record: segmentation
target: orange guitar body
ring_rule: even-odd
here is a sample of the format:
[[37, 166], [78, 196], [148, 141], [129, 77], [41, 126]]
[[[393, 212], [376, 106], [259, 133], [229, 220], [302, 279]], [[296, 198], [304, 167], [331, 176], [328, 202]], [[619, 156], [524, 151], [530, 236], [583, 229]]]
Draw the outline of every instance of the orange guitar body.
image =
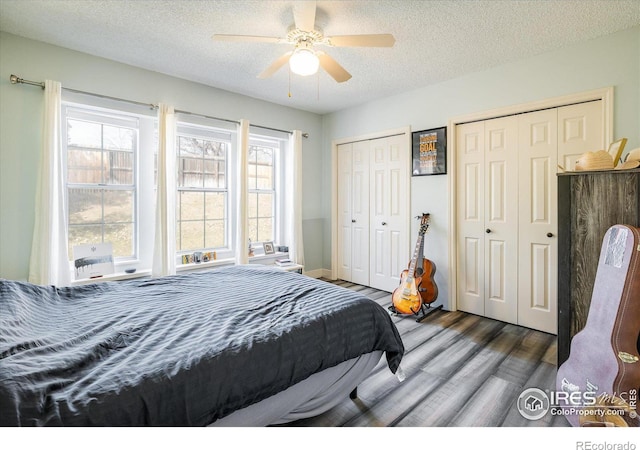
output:
[[419, 288], [422, 281], [421, 277], [411, 277], [407, 268], [401, 274], [401, 279], [400, 284], [394, 291], [392, 295], [392, 302], [397, 312], [404, 314], [416, 314], [421, 310], [422, 302], [422, 298], [419, 292]]
[[436, 300], [438, 295], [438, 288], [434, 281], [434, 277], [436, 270], [435, 264], [430, 260], [426, 258], [422, 258], [422, 268], [421, 285], [419, 289], [420, 295], [424, 304], [429, 304]]

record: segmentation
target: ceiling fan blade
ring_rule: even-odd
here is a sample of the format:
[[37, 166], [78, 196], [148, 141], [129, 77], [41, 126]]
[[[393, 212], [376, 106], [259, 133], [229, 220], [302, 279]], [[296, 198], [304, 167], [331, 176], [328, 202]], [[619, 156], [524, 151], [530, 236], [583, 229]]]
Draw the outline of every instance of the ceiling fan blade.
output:
[[332, 77], [339, 83], [347, 81], [352, 77], [350, 73], [345, 70], [337, 61], [327, 54], [318, 50], [316, 53], [319, 59], [319, 63], [322, 68]]
[[390, 34], [371, 34], [367, 35], [352, 35], [332, 36], [326, 37], [330, 46], [339, 47], [392, 47], [395, 42], [394, 36]]
[[241, 35], [219, 34], [214, 34], [212, 37], [213, 40], [220, 41], [250, 42], [280, 43], [287, 41], [280, 38], [275, 37], [255, 36]]
[[316, 5], [316, 1], [295, 1], [293, 8], [295, 27], [303, 31], [314, 31], [315, 25]]
[[262, 73], [257, 76], [261, 79], [267, 78], [271, 76], [289, 61], [290, 58], [294, 51], [289, 51], [277, 59], [266, 69]]

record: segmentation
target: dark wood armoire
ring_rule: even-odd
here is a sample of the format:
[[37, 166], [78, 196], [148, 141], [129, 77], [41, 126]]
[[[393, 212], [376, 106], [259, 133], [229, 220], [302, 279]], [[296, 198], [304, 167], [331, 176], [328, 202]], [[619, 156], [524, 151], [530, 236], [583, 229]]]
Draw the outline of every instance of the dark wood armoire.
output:
[[606, 232], [612, 225], [621, 224], [640, 226], [640, 168], [631, 170], [619, 170], [558, 173], [558, 367], [569, 357], [571, 337], [584, 328], [588, 314], [603, 238]]

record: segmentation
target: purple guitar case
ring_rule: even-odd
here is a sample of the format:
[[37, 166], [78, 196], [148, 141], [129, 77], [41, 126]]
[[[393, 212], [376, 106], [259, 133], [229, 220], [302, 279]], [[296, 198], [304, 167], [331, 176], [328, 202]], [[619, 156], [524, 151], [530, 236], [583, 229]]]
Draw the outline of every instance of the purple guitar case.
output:
[[606, 233], [603, 240], [586, 326], [572, 338], [569, 358], [559, 367], [556, 380], [556, 407], [561, 407], [563, 414], [573, 426], [639, 426], [637, 398], [640, 387], [640, 357], [639, 353], [640, 337], [640, 228], [624, 225], [613, 225]]

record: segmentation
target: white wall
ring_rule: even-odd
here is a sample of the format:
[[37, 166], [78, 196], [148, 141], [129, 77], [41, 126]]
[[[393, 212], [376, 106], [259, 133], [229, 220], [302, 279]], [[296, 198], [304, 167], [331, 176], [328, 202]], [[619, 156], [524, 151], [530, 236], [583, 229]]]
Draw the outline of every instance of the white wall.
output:
[[[611, 86], [614, 86], [614, 138], [628, 137], [627, 150], [640, 147], [640, 26], [618, 33], [527, 59], [471, 74], [413, 91], [371, 102], [324, 116], [323, 123], [324, 140], [323, 145], [324, 158], [323, 183], [325, 193], [331, 190], [331, 144], [333, 140], [368, 134], [384, 130], [410, 126], [413, 131], [446, 126], [450, 118], [477, 112]], [[426, 240], [425, 255], [436, 263], [435, 281], [439, 289], [438, 303], [447, 301], [449, 294], [449, 251], [448, 247], [449, 209], [448, 175], [411, 177], [411, 218], [428, 211], [432, 215]], [[327, 195], [322, 199], [326, 218], [323, 261], [325, 269], [331, 267], [331, 198]], [[417, 238], [418, 222], [414, 220], [412, 224], [412, 243]]]
[[9, 84], [10, 74], [34, 81], [49, 79], [60, 81], [64, 87], [147, 103], [165, 102], [181, 110], [234, 120], [245, 118], [252, 123], [284, 130], [298, 129], [309, 133], [310, 137], [303, 140], [303, 229], [305, 238], [306, 270], [320, 269], [322, 265], [322, 232], [318, 232], [318, 224], [323, 222], [321, 193], [322, 178], [318, 167], [322, 167], [321, 134], [322, 120], [319, 115], [277, 105], [104, 59], [0, 32], [0, 278], [27, 279], [34, 220], [34, 199], [40, 147], [43, 100], [42, 89], [33, 86]]

